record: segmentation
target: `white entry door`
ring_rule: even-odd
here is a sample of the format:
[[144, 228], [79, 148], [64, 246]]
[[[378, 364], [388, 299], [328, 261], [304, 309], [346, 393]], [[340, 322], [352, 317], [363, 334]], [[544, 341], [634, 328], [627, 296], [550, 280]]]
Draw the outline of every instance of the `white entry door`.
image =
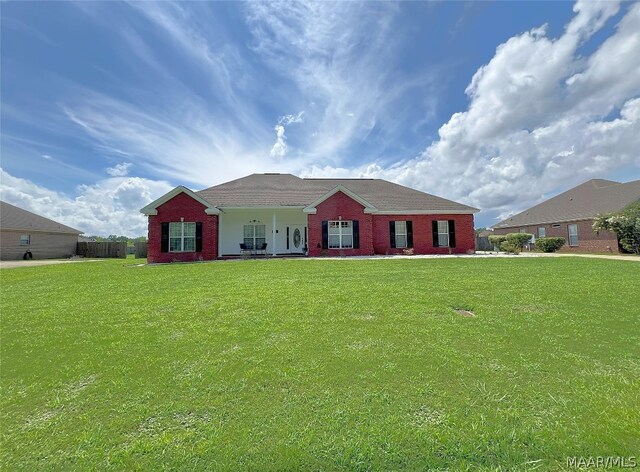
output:
[[290, 253], [299, 254], [303, 254], [306, 248], [306, 244], [305, 225], [293, 225], [289, 227], [289, 247]]

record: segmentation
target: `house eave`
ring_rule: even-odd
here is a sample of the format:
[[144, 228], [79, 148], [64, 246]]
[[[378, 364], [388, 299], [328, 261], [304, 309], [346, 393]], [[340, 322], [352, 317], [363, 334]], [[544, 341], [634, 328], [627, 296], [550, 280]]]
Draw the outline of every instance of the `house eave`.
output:
[[300, 210], [306, 208], [302, 205], [295, 205], [297, 206], [289, 205], [291, 206], [285, 205], [275, 206], [223, 206], [215, 207], [219, 210], [223, 212], [230, 210]]
[[2, 227], [1, 230], [4, 231], [9, 231], [27, 233], [53, 233], [58, 234], [79, 235], [84, 232], [76, 230], [72, 231], [62, 230], [50, 230], [46, 229], [26, 228], [20, 228]]
[[454, 215], [463, 214], [474, 214], [480, 211], [477, 209], [471, 209], [469, 210], [394, 210], [390, 210], [378, 211], [374, 213], [377, 215], [429, 215], [450, 214]]
[[527, 222], [523, 222], [516, 224], [508, 223], [510, 224], [497, 224], [490, 227], [496, 229], [503, 229], [518, 228], [530, 226], [557, 224], [568, 223], [573, 222], [593, 220], [596, 216], [592, 216], [588, 217], [583, 217], [567, 219], [557, 220], [537, 221]]

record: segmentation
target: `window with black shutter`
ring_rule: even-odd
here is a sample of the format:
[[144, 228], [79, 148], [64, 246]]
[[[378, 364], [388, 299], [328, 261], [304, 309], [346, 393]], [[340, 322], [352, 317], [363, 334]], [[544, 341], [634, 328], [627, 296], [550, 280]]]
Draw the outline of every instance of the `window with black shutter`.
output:
[[391, 249], [396, 247], [395, 227], [395, 221], [389, 221], [390, 244]]
[[449, 247], [454, 248], [455, 248], [456, 244], [455, 235], [455, 221], [453, 220], [448, 220], [448, 231]]
[[359, 246], [359, 221], [355, 219], [352, 223], [353, 231], [353, 248], [358, 250]]
[[455, 247], [455, 230], [453, 224], [453, 220], [440, 220], [438, 221], [433, 221], [432, 223], [433, 243], [434, 247]]
[[169, 223], [167, 222], [165, 223], [161, 223], [161, 252], [168, 252], [169, 250]]
[[439, 247], [438, 228], [438, 221], [433, 220], [435, 221], [432, 221], [432, 233], [433, 247]]
[[322, 221], [322, 249], [328, 249], [328, 221]]
[[201, 252], [202, 250], [202, 222], [196, 222], [196, 228], [195, 237], [196, 239], [195, 243], [195, 248], [196, 252]]

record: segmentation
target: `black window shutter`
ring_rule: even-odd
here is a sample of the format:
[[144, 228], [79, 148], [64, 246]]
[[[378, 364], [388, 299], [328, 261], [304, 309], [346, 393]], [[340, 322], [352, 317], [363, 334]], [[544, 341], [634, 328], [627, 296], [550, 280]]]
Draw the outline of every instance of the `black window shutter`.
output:
[[322, 221], [322, 249], [328, 249], [328, 221]]
[[390, 242], [390, 244], [391, 249], [396, 247], [395, 228], [395, 221], [389, 221]]
[[196, 247], [196, 252], [201, 252], [202, 250], [202, 222], [196, 222], [196, 239], [195, 243]]
[[290, 249], [289, 244], [289, 238], [290, 234], [289, 233], [290, 229], [287, 225], [286, 230], [286, 249], [288, 250]]
[[406, 221], [407, 241], [407, 247], [412, 249], [413, 245], [413, 236], [412, 225], [412, 221]]
[[353, 236], [353, 248], [355, 249], [359, 249], [359, 221], [355, 220], [352, 222]]
[[439, 246], [438, 241], [438, 222], [434, 220], [433, 222], [432, 220], [432, 229], [433, 243], [433, 247], [437, 247]]
[[455, 234], [455, 222], [454, 220], [450, 220], [448, 221], [449, 235], [449, 247], [454, 248], [456, 247]]
[[169, 248], [169, 223], [167, 222], [165, 223], [161, 223], [161, 252], [168, 252]]

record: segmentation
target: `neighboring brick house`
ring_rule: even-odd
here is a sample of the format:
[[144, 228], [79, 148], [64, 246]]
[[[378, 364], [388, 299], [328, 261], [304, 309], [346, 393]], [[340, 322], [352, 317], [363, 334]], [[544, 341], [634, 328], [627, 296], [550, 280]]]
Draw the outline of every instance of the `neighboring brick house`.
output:
[[148, 216], [148, 261], [152, 263], [205, 260], [237, 256], [245, 252], [275, 255], [348, 256], [383, 254], [401, 254], [409, 250], [416, 254], [440, 254], [474, 252], [474, 213], [480, 210], [379, 179], [304, 179], [288, 174], [254, 174], [249, 176], [196, 192], [180, 186], [143, 208], [141, 212]]
[[595, 217], [600, 214], [615, 212], [640, 199], [640, 180], [623, 183], [600, 179], [593, 179], [502, 221], [493, 226], [494, 234], [505, 234], [515, 232], [531, 233], [535, 237], [565, 237], [566, 243], [560, 251], [573, 252], [621, 252], [616, 234], [608, 231], [594, 232], [592, 228]]
[[81, 232], [75, 229], [4, 202], [0, 202], [0, 260], [16, 260], [26, 258], [42, 259], [53, 258], [66, 258], [76, 254], [78, 238]]

